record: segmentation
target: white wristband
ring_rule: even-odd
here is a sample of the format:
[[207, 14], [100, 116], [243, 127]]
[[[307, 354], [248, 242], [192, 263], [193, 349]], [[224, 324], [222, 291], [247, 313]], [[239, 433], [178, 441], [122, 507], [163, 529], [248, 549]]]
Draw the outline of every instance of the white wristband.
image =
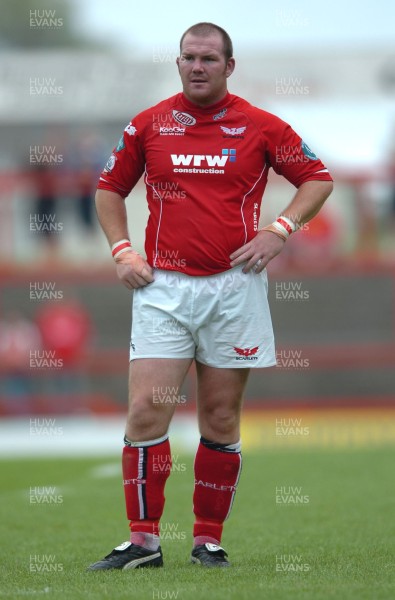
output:
[[113, 258], [115, 259], [122, 254], [132, 249], [132, 245], [129, 239], [123, 239], [113, 244], [111, 250]]
[[275, 227], [278, 231], [282, 233], [288, 238], [291, 234], [295, 232], [297, 228], [297, 226], [292, 220], [287, 217], [281, 215], [276, 221], [272, 223], [273, 227]]

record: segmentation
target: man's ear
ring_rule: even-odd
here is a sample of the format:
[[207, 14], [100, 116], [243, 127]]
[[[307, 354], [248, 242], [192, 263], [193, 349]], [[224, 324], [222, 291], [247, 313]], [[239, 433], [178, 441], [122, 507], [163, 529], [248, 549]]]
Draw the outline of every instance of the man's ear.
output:
[[232, 56], [228, 61], [227, 63], [226, 70], [226, 77], [229, 77], [233, 72], [235, 68], [235, 60]]
[[176, 63], [178, 68], [178, 72], [180, 69], [179, 65], [180, 59], [180, 57], [177, 57], [176, 59]]

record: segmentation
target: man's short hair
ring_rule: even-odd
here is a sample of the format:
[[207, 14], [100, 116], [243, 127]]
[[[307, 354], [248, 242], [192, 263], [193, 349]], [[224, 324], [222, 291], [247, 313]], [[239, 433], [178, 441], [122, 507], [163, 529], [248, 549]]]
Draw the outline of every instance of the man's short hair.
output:
[[194, 35], [205, 37], [208, 36], [214, 32], [219, 32], [223, 40], [223, 48], [225, 57], [227, 62], [233, 55], [233, 46], [232, 41], [228, 33], [224, 29], [217, 25], [209, 22], [200, 22], [188, 28], [183, 34], [180, 41], [180, 52], [182, 52], [182, 44], [186, 35], [190, 33]]

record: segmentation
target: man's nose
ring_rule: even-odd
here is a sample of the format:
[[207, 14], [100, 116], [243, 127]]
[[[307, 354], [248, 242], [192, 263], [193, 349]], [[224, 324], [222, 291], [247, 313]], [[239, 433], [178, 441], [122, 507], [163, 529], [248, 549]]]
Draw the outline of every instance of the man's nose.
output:
[[201, 60], [197, 59], [196, 59], [193, 64], [193, 71], [202, 71], [203, 69], [203, 65]]

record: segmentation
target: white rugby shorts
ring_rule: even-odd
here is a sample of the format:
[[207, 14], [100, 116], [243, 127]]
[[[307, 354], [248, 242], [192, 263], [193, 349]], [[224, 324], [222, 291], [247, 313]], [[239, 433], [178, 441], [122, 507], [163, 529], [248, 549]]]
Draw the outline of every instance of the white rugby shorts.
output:
[[219, 274], [208, 276], [191, 276], [175, 271], [154, 269], [154, 281], [146, 286], [133, 291], [132, 328], [130, 351], [130, 360], [146, 358], [191, 358], [211, 367], [222, 368], [262, 368], [276, 365], [273, 330], [267, 296], [268, 283], [266, 269], [257, 275], [253, 270], [246, 274], [242, 273], [242, 265]]

